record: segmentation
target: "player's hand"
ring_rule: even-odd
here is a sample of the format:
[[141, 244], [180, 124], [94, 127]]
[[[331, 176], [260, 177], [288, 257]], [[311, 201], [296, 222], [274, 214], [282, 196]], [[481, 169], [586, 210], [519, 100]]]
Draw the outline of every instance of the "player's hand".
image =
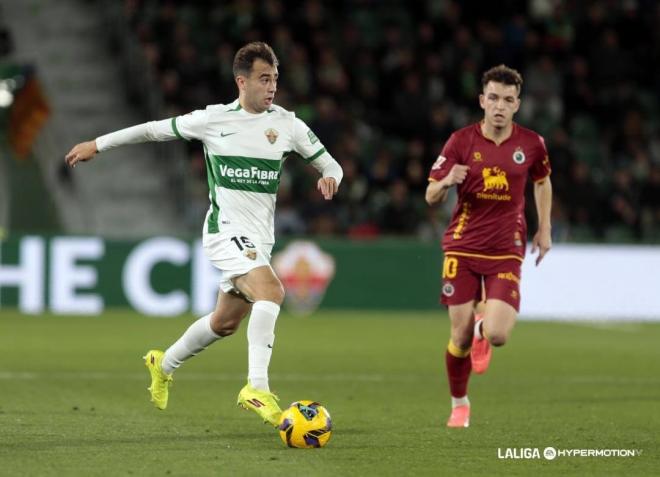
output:
[[452, 186], [456, 184], [462, 184], [466, 178], [469, 170], [469, 166], [458, 164], [454, 164], [447, 175], [445, 181], [445, 186]]
[[538, 255], [535, 262], [536, 266], [538, 266], [546, 254], [550, 249], [552, 245], [551, 233], [549, 229], [545, 230], [539, 229], [536, 233], [533, 238], [532, 243], [531, 253], [534, 254], [538, 249]]
[[65, 161], [67, 165], [71, 167], [75, 167], [78, 162], [84, 162], [92, 159], [97, 152], [97, 149], [95, 140], [92, 140], [75, 145], [71, 150], [65, 157]]
[[336, 180], [332, 177], [324, 177], [319, 179], [317, 184], [317, 188], [321, 193], [326, 200], [331, 200], [338, 190], [338, 186]]

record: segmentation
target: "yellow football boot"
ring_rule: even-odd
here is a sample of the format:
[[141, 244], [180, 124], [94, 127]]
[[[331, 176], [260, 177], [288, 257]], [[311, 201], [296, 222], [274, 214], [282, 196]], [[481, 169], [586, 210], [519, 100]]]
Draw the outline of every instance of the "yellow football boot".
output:
[[167, 407], [168, 401], [169, 387], [173, 381], [172, 374], [165, 374], [162, 368], [162, 363], [164, 352], [159, 350], [151, 350], [143, 357], [146, 366], [149, 370], [151, 378], [151, 385], [148, 389], [151, 394], [151, 400], [157, 408], [163, 410]]
[[279, 398], [271, 392], [254, 389], [249, 383], [242, 388], [238, 395], [237, 404], [247, 410], [254, 410], [265, 422], [277, 427], [279, 422], [282, 411], [277, 402]]

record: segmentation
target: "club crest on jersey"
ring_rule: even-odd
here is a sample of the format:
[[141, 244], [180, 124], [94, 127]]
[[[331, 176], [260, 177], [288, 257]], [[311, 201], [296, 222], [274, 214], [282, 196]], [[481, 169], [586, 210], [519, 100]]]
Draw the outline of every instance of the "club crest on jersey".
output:
[[519, 165], [524, 163], [526, 159], [526, 157], [523, 151], [522, 152], [522, 148], [518, 147], [514, 152], [512, 156], [514, 163], [519, 164]]
[[277, 140], [279, 134], [275, 129], [271, 128], [268, 129], [264, 131], [265, 135], [268, 140], [270, 144], [274, 144]]
[[483, 161], [481, 152], [477, 151], [476, 150], [473, 154], [473, 161], [475, 162], [479, 162]]
[[249, 248], [244, 251], [244, 255], [249, 259], [252, 260], [256, 260], [257, 254], [257, 252], [253, 249], [252, 249]]

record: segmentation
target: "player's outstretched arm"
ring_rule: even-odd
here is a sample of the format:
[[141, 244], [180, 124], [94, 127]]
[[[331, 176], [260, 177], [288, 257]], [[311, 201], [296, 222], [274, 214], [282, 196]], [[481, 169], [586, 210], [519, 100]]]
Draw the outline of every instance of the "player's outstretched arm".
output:
[[543, 258], [550, 249], [552, 245], [551, 232], [551, 216], [552, 194], [552, 185], [549, 177], [536, 182], [534, 186], [534, 196], [535, 200], [539, 226], [537, 231], [532, 240], [532, 254], [538, 250], [538, 255], [535, 262], [538, 267]]
[[71, 168], [79, 162], [87, 161], [93, 158], [95, 154], [120, 146], [149, 142], [171, 141], [179, 138], [190, 139], [202, 139], [207, 117], [205, 109], [180, 117], [144, 123], [109, 133], [93, 140], [77, 144], [65, 157], [65, 161]]
[[70, 167], [75, 167], [78, 162], [83, 162], [91, 160], [95, 155], [98, 152], [95, 139], [94, 140], [76, 144], [71, 150], [65, 157], [66, 164]]
[[444, 178], [438, 181], [433, 181], [429, 183], [426, 190], [425, 199], [428, 204], [432, 206], [444, 201], [447, 197], [449, 188], [454, 185], [463, 183], [468, 174], [469, 166], [459, 164], [455, 164]]

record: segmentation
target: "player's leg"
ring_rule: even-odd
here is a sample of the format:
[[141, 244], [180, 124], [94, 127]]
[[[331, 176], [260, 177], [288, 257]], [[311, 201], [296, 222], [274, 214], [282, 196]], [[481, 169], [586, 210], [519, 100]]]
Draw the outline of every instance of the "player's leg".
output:
[[250, 309], [250, 304], [240, 297], [220, 291], [215, 310], [211, 313], [197, 320], [185, 331], [181, 337], [164, 352], [157, 350], [150, 350], [145, 357], [145, 362], [150, 372], [151, 378], [151, 384], [149, 388], [152, 400], [157, 408], [164, 410], [167, 406], [170, 386], [172, 382], [172, 374], [184, 361], [202, 351], [211, 344], [221, 338], [233, 334]]
[[251, 304], [242, 297], [220, 290], [215, 310], [194, 322], [175, 343], [165, 351], [163, 361], [163, 371], [169, 374], [178, 368], [187, 359], [201, 352], [214, 342], [224, 337], [230, 336], [237, 330], [240, 323], [250, 310]]
[[487, 300], [482, 327], [478, 331], [492, 346], [503, 346], [509, 338], [515, 323], [520, 304], [520, 282], [521, 262], [514, 259], [509, 260], [494, 261], [484, 279]]
[[471, 353], [472, 371], [477, 374], [481, 374], [485, 373], [489, 366], [492, 353], [489, 341], [484, 338], [482, 331], [483, 319], [485, 315], [486, 303], [485, 283], [482, 278], [481, 301], [475, 306], [475, 316], [474, 329]]
[[453, 427], [469, 427], [470, 405], [467, 394], [467, 386], [471, 370], [470, 349], [474, 319], [474, 300], [460, 305], [449, 306], [449, 311], [451, 331], [451, 337], [445, 355], [445, 361], [451, 398], [452, 411], [446, 426]]
[[443, 271], [443, 283], [442, 302], [448, 306], [450, 321], [450, 340], [445, 353], [445, 360], [452, 405], [452, 413], [447, 423], [449, 427], [469, 427], [470, 406], [467, 394], [467, 387], [471, 370], [470, 347], [473, 332], [475, 303], [480, 298], [481, 282], [480, 277], [472, 272], [470, 264], [472, 259], [447, 255], [444, 262]]
[[274, 331], [276, 322], [284, 296], [284, 289], [281, 283], [270, 266], [264, 266], [253, 269], [245, 275], [236, 278], [234, 282], [237, 289], [251, 299], [253, 303], [247, 330], [249, 349], [249, 365], [248, 380], [253, 387], [260, 390], [269, 391], [268, 374], [268, 368], [274, 343]]
[[270, 266], [261, 266], [251, 270], [244, 275], [235, 278], [234, 283], [236, 288], [253, 302], [247, 330], [248, 344], [248, 383], [240, 392], [238, 398], [238, 404], [243, 407], [257, 412], [265, 421], [277, 427], [281, 411], [277, 402], [278, 398], [269, 390], [268, 369], [274, 345], [274, 331], [276, 322], [284, 296], [284, 289], [281, 283]]
[[491, 346], [501, 346], [507, 341], [515, 322], [519, 305], [520, 262], [514, 259], [498, 261], [484, 261], [482, 271], [485, 275], [484, 288], [487, 300], [481, 319], [475, 320], [474, 337], [472, 345], [472, 368], [475, 373], [482, 374], [488, 369], [492, 354]]

